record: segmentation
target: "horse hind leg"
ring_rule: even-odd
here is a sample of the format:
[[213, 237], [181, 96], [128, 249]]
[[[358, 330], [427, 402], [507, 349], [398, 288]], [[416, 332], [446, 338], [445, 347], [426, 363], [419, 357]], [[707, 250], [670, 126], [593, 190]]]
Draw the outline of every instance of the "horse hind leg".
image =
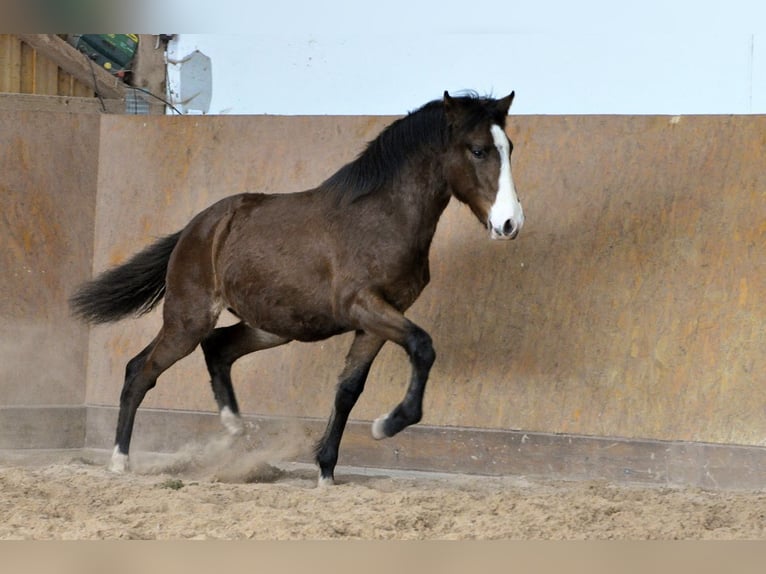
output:
[[185, 317], [183, 323], [168, 318], [177, 316], [168, 313], [166, 300], [165, 322], [156, 338], [127, 364], [124, 383], [120, 398], [120, 404], [115, 441], [115, 445], [109, 467], [114, 472], [123, 472], [129, 469], [129, 460], [128, 455], [137, 411], [147, 392], [155, 386], [158, 378], [162, 373], [179, 360], [192, 352], [200, 342], [212, 329], [217, 319], [217, 313], [204, 314], [192, 319]]
[[153, 387], [156, 381], [147, 380], [145, 377], [141, 377], [141, 372], [145, 365], [147, 357], [154, 347], [156, 339], [126, 364], [124, 383], [120, 398], [120, 406], [114, 450], [108, 468], [113, 472], [122, 473], [128, 470], [128, 452], [134, 423], [135, 413], [143, 397], [149, 389]]
[[211, 384], [214, 396], [219, 409], [221, 422], [231, 436], [241, 435], [244, 431], [244, 426], [241, 420], [240, 413], [231, 378], [231, 368], [234, 362], [243, 356], [256, 351], [274, 347], [287, 343], [290, 340], [249, 326], [241, 322], [231, 326], [214, 329], [201, 343], [208, 371], [211, 377]]

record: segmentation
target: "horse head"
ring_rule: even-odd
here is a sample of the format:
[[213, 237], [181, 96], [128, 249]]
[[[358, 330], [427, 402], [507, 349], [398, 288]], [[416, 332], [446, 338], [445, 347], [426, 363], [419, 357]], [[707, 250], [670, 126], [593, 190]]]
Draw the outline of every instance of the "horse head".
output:
[[491, 239], [514, 239], [524, 225], [524, 213], [515, 188], [511, 171], [511, 154], [513, 146], [505, 132], [505, 120], [514, 97], [514, 92], [501, 99], [466, 97], [452, 97], [445, 90], [443, 102], [448, 129], [448, 136], [445, 166], [447, 178], [453, 195], [460, 201], [467, 204], [476, 216], [489, 229]]

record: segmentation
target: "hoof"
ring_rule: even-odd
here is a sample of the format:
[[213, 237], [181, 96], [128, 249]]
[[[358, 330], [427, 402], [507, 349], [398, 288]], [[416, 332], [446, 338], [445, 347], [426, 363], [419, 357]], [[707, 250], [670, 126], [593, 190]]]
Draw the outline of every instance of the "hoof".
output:
[[229, 407], [224, 407], [220, 413], [221, 422], [231, 436], [235, 437], [243, 435], [245, 428], [240, 416], [233, 413]]
[[110, 462], [107, 469], [111, 472], [119, 474], [123, 474], [128, 471], [129, 467], [129, 462], [128, 455], [124, 454], [119, 451], [119, 447], [115, 446]]
[[331, 487], [335, 485], [335, 481], [333, 477], [325, 477], [320, 474], [318, 478], [317, 488], [322, 489]]
[[384, 430], [385, 423], [388, 418], [388, 415], [384, 415], [374, 420], [371, 427], [371, 432], [374, 439], [379, 440], [383, 439], [388, 437]]

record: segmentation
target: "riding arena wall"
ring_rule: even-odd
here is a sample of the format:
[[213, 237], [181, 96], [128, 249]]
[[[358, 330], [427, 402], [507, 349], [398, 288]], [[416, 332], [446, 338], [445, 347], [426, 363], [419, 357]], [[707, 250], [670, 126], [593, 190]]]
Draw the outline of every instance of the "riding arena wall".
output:
[[85, 437], [85, 386], [89, 328], [71, 319], [66, 304], [67, 297], [80, 281], [91, 274], [99, 147], [99, 119], [97, 115], [0, 109], [0, 448], [68, 448], [83, 444]]
[[[507, 130], [514, 143], [513, 174], [528, 221], [516, 241], [495, 243], [466, 207], [453, 200], [440, 222], [431, 253], [431, 283], [407, 315], [432, 335], [438, 356], [426, 392], [423, 423], [378, 443], [369, 435], [369, 422], [401, 400], [410, 373], [406, 354], [395, 345], [386, 344], [375, 364], [344, 439], [339, 464], [492, 474], [517, 474], [711, 486], [761, 486], [766, 466], [766, 330], [766, 220], [766, 116], [510, 116]], [[336, 117], [220, 116], [150, 117], [0, 110], [0, 127], [4, 142], [0, 160], [2, 288], [0, 448], [111, 448], [125, 363], [157, 335], [161, 313], [89, 329], [69, 318], [66, 300], [76, 284], [130, 256], [155, 238], [181, 229], [193, 215], [221, 197], [244, 191], [280, 193], [312, 188], [353, 157], [394, 117]], [[315, 344], [294, 343], [245, 357], [234, 368], [235, 389], [245, 418], [265, 435], [292, 432], [307, 446], [294, 459], [310, 461], [310, 441], [319, 437], [332, 407], [335, 384], [351, 339], [346, 335]], [[189, 441], [221, 432], [201, 352], [197, 350], [163, 375], [138, 412], [133, 451], [174, 451]]]

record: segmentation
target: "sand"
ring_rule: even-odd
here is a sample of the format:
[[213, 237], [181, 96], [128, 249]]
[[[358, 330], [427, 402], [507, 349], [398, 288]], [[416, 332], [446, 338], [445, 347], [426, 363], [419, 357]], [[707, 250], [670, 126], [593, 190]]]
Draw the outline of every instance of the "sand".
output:
[[259, 451], [218, 438], [167, 456], [133, 455], [133, 471], [119, 476], [106, 470], [106, 451], [57, 452], [43, 458], [26, 456], [0, 457], [0, 539], [151, 539], [174, 540], [197, 539], [317, 540], [334, 539], [396, 540], [579, 539], [668, 540], [683, 539], [766, 539], [766, 492], [708, 491], [696, 488], [667, 488], [611, 484], [604, 482], [557, 482], [521, 477], [489, 477], [372, 471], [339, 467], [335, 487], [316, 488], [316, 471], [309, 466], [284, 463], [275, 451]]

